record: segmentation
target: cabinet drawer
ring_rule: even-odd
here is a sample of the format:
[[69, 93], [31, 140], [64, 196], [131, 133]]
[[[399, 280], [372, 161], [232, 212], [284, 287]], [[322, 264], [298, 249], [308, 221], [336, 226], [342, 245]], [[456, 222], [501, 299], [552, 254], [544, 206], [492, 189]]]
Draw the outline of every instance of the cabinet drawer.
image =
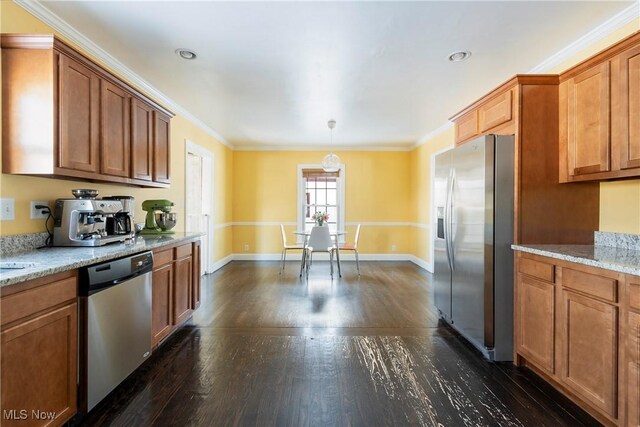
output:
[[456, 144], [466, 140], [474, 136], [478, 135], [478, 111], [474, 110], [466, 114], [460, 118], [455, 122], [455, 140]]
[[525, 257], [521, 257], [518, 262], [519, 268], [519, 272], [548, 282], [555, 283], [555, 266], [551, 264], [546, 263]]
[[629, 274], [626, 278], [627, 289], [628, 295], [629, 307], [636, 310], [640, 310], [640, 277], [634, 276], [629, 276]]
[[77, 280], [75, 274], [74, 276], [35, 287], [3, 297], [0, 304], [1, 308], [0, 323], [4, 326], [9, 323], [29, 316], [62, 303], [75, 300], [77, 297]]
[[172, 262], [173, 260], [173, 249], [166, 249], [158, 252], [154, 252], [154, 268], [159, 267]]
[[192, 244], [190, 243], [188, 244], [187, 244], [176, 247], [176, 259], [178, 259], [191, 255], [192, 251]]
[[480, 132], [485, 132], [493, 128], [511, 120], [513, 116], [512, 111], [512, 102], [513, 94], [511, 90], [510, 90], [494, 98], [479, 108], [479, 122]]
[[611, 278], [568, 268], [562, 268], [562, 286], [596, 297], [612, 302], [617, 302], [617, 288], [618, 280]]

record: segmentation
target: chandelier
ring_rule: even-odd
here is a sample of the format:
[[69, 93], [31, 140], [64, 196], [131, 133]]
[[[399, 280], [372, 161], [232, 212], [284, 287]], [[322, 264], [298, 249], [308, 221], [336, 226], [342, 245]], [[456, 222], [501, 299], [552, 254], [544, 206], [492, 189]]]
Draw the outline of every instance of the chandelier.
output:
[[[338, 172], [340, 165], [340, 158], [336, 155], [331, 152], [323, 158], [322, 165], [324, 172]], [[330, 130], [331, 134], [331, 147], [332, 145], [332, 138], [333, 130], [337, 122], [333, 119], [328, 121], [328, 126]]]

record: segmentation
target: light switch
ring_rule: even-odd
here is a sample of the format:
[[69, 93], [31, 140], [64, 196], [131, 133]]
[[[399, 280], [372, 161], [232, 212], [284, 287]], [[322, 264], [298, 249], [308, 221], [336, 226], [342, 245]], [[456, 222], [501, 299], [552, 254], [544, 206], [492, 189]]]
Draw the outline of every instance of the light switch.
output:
[[0, 198], [0, 220], [15, 220], [15, 199], [11, 198]]

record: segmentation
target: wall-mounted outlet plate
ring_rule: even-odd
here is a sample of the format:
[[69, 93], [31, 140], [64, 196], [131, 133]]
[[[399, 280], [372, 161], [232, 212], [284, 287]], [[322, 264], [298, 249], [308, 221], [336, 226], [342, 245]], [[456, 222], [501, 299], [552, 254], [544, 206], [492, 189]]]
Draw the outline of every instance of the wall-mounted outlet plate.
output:
[[37, 209], [36, 206], [41, 205], [48, 206], [48, 202], [44, 201], [31, 201], [30, 206], [30, 218], [33, 219], [45, 219], [49, 216], [48, 215], [47, 213], [42, 213], [43, 209]]
[[391, 246], [391, 250], [392, 252], [396, 252], [397, 248], [398, 247], [394, 244], [392, 245]]
[[15, 220], [15, 199], [11, 198], [0, 198], [0, 220]]
[[244, 244], [243, 250], [245, 251], [243, 252], [249, 252], [250, 247], [249, 246], [248, 244]]

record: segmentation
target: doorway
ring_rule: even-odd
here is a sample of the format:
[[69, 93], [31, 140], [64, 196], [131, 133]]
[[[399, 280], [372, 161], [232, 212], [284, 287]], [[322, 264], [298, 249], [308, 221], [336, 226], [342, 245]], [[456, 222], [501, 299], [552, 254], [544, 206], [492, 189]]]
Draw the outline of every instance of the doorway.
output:
[[186, 139], [185, 166], [185, 211], [186, 217], [185, 232], [201, 232], [206, 234], [201, 237], [201, 274], [207, 274], [212, 272], [213, 263], [214, 237], [213, 215], [214, 211], [214, 154], [207, 149]]

